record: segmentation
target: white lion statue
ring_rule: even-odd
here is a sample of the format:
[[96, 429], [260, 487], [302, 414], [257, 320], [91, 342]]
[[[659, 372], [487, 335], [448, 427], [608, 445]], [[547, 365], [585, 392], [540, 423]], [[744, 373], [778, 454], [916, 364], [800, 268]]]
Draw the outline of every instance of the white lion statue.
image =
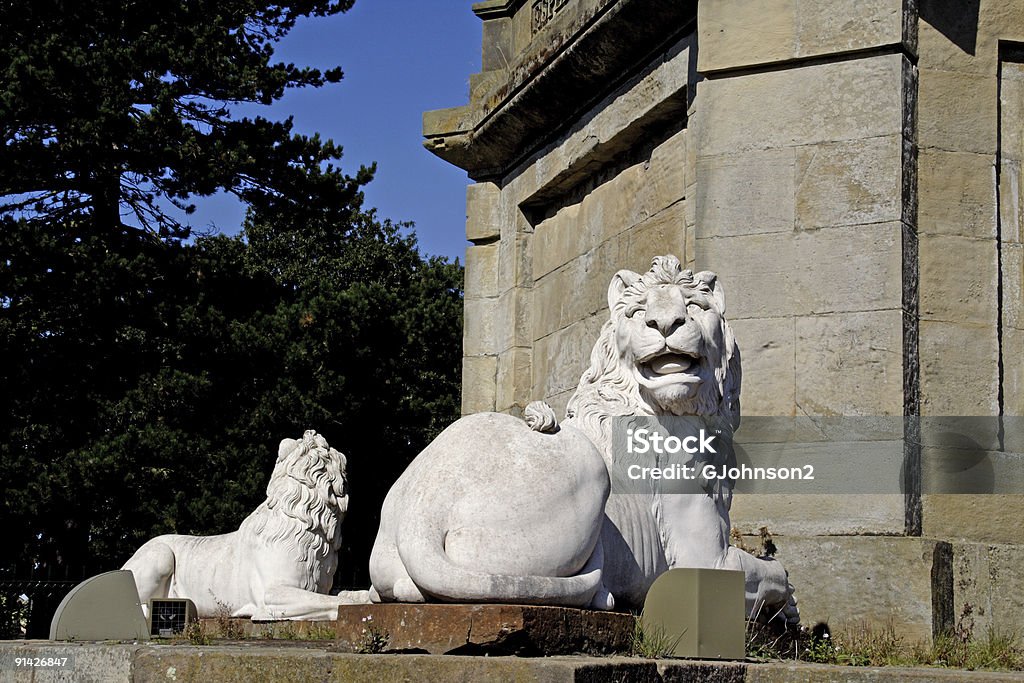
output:
[[267, 488], [267, 500], [244, 520], [236, 532], [213, 536], [162, 535], [145, 543], [122, 568], [132, 571], [144, 606], [150, 598], [171, 597], [189, 598], [195, 603], [199, 616], [213, 616], [228, 610], [233, 616], [264, 620], [334, 620], [340, 604], [368, 603], [368, 592], [359, 590], [330, 596], [341, 539], [340, 526], [348, 506], [345, 456], [328, 445], [324, 438], [310, 429], [299, 440], [285, 439], [279, 445], [277, 460]]
[[[608, 292], [609, 317], [593, 350], [590, 363], [568, 405], [569, 418], [565, 424], [583, 431], [602, 452], [610, 471], [613, 467], [613, 426], [615, 418], [634, 416], [696, 416], [733, 429], [739, 424], [740, 354], [725, 317], [725, 294], [714, 273], [683, 270], [676, 256], [655, 256], [651, 270], [643, 275], [627, 270], [619, 271], [612, 279]], [[671, 568], [712, 568], [742, 570], [746, 577], [746, 605], [751, 617], [770, 618], [780, 614], [793, 623], [799, 620], [792, 588], [780, 563], [771, 558], [757, 558], [729, 544], [730, 529], [731, 481], [722, 486], [704, 482], [692, 493], [651, 492], [610, 495], [601, 539], [604, 551], [603, 582], [620, 607], [640, 607], [651, 584], [660, 574]]]
[[740, 357], [733, 335], [725, 320], [725, 294], [714, 273], [684, 271], [675, 256], [659, 256], [645, 275], [622, 270], [613, 277], [608, 293], [609, 317], [593, 350], [590, 363], [569, 403], [569, 418], [559, 427], [549, 406], [535, 402], [526, 408], [527, 425], [513, 416], [485, 413], [464, 417], [447, 429], [417, 457], [387, 495], [370, 563], [372, 601], [422, 602], [426, 600], [529, 603], [610, 609], [642, 606], [646, 593], [659, 574], [676, 567], [735, 569], [746, 573], [746, 602], [752, 618], [799, 620], [791, 585], [781, 564], [770, 558], [758, 558], [729, 545], [731, 483], [699, 482], [691, 493], [670, 493], [657, 488], [645, 493], [608, 494], [613, 467], [613, 426], [616, 418], [682, 416], [712, 420], [733, 430], [739, 421]]

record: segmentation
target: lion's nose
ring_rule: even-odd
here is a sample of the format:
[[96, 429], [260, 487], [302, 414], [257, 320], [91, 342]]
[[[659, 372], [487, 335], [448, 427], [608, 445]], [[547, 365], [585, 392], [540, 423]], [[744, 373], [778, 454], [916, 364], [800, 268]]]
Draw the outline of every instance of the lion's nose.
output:
[[651, 328], [659, 330], [664, 337], [670, 336], [675, 329], [685, 324], [686, 320], [680, 316], [671, 314], [663, 315], [653, 314], [649, 312], [646, 321], [646, 325]]

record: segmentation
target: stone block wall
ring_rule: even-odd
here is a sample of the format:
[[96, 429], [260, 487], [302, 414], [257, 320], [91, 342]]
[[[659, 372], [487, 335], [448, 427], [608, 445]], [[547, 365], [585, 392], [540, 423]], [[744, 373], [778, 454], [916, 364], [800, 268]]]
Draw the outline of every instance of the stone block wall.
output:
[[[913, 411], [903, 390], [908, 374], [914, 371], [916, 350], [903, 322], [915, 316], [907, 291], [914, 236], [914, 110], [916, 37], [908, 10], [900, 1], [818, 3], [815, 12], [788, 0], [700, 3], [698, 19], [699, 73], [705, 77], [698, 86], [692, 130], [696, 149], [696, 262], [717, 272], [730, 293], [728, 314], [742, 348], [744, 376], [741, 406], [745, 415], [899, 415]], [[741, 529], [768, 526], [778, 534], [904, 534], [908, 525], [908, 501], [897, 495], [847, 496], [737, 496], [732, 519]]]
[[[1024, 415], [1024, 339], [1019, 312], [1022, 298], [1020, 170], [1024, 125], [1024, 3], [971, 0], [963, 3], [921, 0], [919, 11], [920, 72], [918, 184], [919, 188], [921, 412], [926, 415]], [[923, 495], [923, 534], [948, 538], [999, 543], [1022, 543], [1024, 532], [1018, 524], [1007, 524], [1004, 520], [1024, 518], [1024, 496], [957, 496]]]

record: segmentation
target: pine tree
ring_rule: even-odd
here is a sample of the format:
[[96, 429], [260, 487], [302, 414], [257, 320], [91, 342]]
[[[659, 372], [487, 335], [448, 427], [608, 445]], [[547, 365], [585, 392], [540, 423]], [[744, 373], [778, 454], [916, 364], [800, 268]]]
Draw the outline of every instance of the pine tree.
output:
[[133, 226], [161, 237], [185, 237], [189, 232], [170, 205], [189, 215], [195, 209], [190, 199], [223, 190], [235, 194], [268, 220], [283, 215], [296, 218], [326, 214], [343, 222], [359, 207], [359, 189], [372, 174], [365, 168], [349, 178], [335, 164], [342, 149], [330, 141], [293, 134], [291, 119], [277, 123], [261, 117], [233, 119], [228, 105], [241, 102], [271, 104], [289, 89], [337, 82], [343, 76], [339, 68], [326, 71], [273, 62], [274, 43], [286, 35], [301, 16], [326, 16], [349, 9], [353, 1], [310, 0], [279, 5], [258, 0], [171, 0], [159, 3], [116, 0], [97, 0], [87, 3], [63, 0], [19, 0], [0, 3], [0, 123], [5, 143], [0, 153], [0, 214], [51, 223], [85, 218], [95, 231]]

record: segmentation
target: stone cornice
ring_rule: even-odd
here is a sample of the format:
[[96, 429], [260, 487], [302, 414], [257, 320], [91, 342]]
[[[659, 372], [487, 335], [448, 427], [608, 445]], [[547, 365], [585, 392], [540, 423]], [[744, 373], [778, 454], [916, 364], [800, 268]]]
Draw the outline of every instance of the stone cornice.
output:
[[512, 16], [527, 0], [485, 0], [472, 4], [472, 10], [480, 19], [487, 20], [508, 17]]
[[[528, 48], [511, 63], [509, 69], [477, 75], [469, 105], [424, 113], [424, 144], [431, 152], [461, 168], [476, 180], [498, 177], [509, 171], [513, 166], [616, 85], [621, 76], [640, 66], [668, 41], [693, 28], [697, 4], [696, 0], [608, 0], [589, 13], [578, 12], [570, 21], [552, 22], [536, 35]], [[512, 5], [517, 1], [492, 0], [494, 4]]]

